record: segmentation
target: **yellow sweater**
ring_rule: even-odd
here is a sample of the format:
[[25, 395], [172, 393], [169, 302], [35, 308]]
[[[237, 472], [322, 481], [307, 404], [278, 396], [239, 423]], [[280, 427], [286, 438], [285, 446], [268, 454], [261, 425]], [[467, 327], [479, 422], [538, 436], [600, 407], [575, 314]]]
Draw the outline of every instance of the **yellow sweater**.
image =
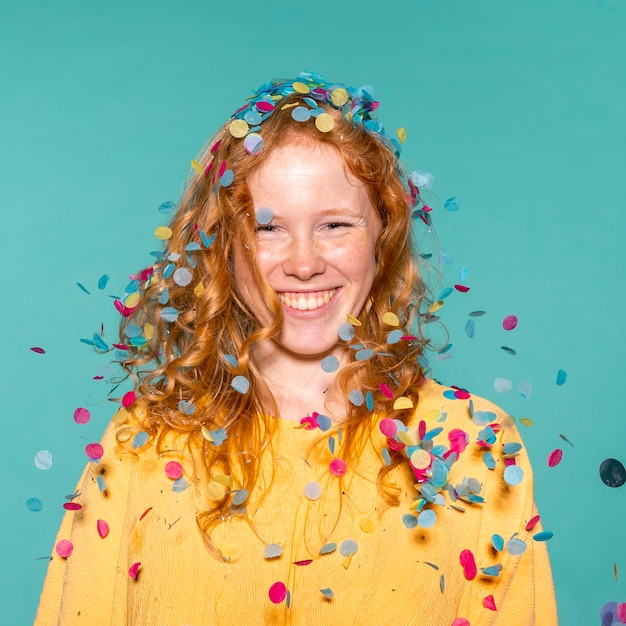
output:
[[[301, 428], [294, 422], [281, 420], [273, 442], [275, 482], [260, 506], [248, 512], [252, 527], [236, 515], [220, 524], [213, 533], [214, 541], [231, 560], [218, 562], [206, 549], [195, 519], [200, 505], [193, 485], [178, 493], [163, 468], [174, 457], [160, 458], [152, 445], [135, 456], [116, 450], [114, 426], [110, 426], [103, 438], [104, 458], [88, 465], [79, 484], [81, 510], [66, 513], [57, 540], [71, 540], [74, 552], [65, 559], [53, 552], [35, 624], [135, 625], [324, 624], [471, 626], [498, 624], [551, 626], [558, 623], [546, 543], [532, 539], [542, 528], [524, 529], [535, 513], [531, 470], [524, 449], [515, 457], [525, 476], [521, 483], [512, 487], [503, 480], [502, 443], [521, 441], [514, 426], [500, 432], [492, 451], [497, 467], [489, 470], [482, 457], [486, 449], [475, 442], [483, 426], [473, 423], [468, 401], [443, 397], [446, 389], [430, 381], [423, 386], [412, 426], [424, 419], [428, 430], [441, 426], [445, 429], [433, 441], [450, 446], [448, 432], [458, 428], [469, 434], [469, 444], [451, 468], [449, 484], [456, 486], [470, 476], [481, 482], [484, 504], [456, 501], [444, 490], [445, 504], [428, 504], [438, 517], [433, 527], [414, 526], [417, 513], [410, 510], [417, 494], [408, 460], [394, 472], [394, 481], [403, 488], [399, 507], [384, 506], [375, 484], [387, 438], [376, 429], [372, 446], [365, 449], [356, 472], [350, 469], [341, 481], [328, 468], [333, 457], [327, 444], [311, 453], [311, 442], [329, 433]], [[284, 584], [289, 594], [282, 602], [272, 603], [268, 594], [275, 582]], [[500, 421], [506, 417], [494, 406], [474, 396], [474, 411], [494, 411]], [[279, 544], [280, 556], [267, 559], [263, 551], [268, 544]], [[473, 577], [470, 565], [461, 566], [461, 554], [470, 559], [469, 550], [479, 571]], [[98, 531], [98, 519], [106, 522], [110, 531], [103, 539]], [[137, 577], [129, 575], [130, 567], [140, 562]], [[317, 497], [310, 483], [318, 483], [322, 494]]]

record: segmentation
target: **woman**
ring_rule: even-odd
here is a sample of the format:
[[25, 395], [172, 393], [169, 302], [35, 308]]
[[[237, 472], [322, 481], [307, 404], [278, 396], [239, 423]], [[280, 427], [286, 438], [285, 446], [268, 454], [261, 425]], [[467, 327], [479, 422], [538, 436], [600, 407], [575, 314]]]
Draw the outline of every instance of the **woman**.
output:
[[427, 343], [421, 326], [431, 318], [410, 229], [417, 218], [429, 225], [429, 209], [399, 161], [400, 142], [378, 123], [372, 88], [347, 88], [306, 72], [296, 79], [267, 82], [217, 133], [197, 163], [169, 229], [158, 230], [167, 243], [162, 258], [134, 278], [120, 302], [123, 360], [135, 384], [103, 438], [103, 459], [85, 469], [75, 502], [82, 507], [64, 518], [43, 593], [37, 624], [455, 624], [555, 624], [556, 615], [549, 563], [537, 522], [529, 463], [511, 420], [495, 407], [463, 390], [447, 389], [424, 377], [421, 356]]

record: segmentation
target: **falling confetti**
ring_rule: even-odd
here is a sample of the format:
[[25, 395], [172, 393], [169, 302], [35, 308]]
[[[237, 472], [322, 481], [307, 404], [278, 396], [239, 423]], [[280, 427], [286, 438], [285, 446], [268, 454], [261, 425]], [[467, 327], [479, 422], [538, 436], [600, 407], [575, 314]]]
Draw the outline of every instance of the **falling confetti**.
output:
[[269, 592], [269, 598], [272, 603], [277, 604], [282, 603], [285, 599], [287, 594], [287, 590], [285, 585], [281, 582], [276, 582], [270, 587]]
[[554, 467], [560, 463], [562, 459], [563, 454], [562, 450], [557, 448], [551, 452], [548, 456], [548, 467]]
[[51, 468], [53, 460], [52, 453], [47, 450], [41, 450], [35, 454], [34, 462], [36, 467], [41, 470], [47, 470]]
[[98, 461], [104, 455], [104, 450], [101, 444], [97, 443], [89, 443], [85, 448], [85, 452], [90, 461]]
[[55, 549], [58, 555], [63, 558], [68, 558], [72, 554], [73, 550], [73, 545], [71, 541], [63, 539], [65, 540], [61, 540], [56, 544]]
[[506, 331], [510, 331], [516, 328], [518, 322], [518, 318], [514, 315], [509, 315], [504, 318], [502, 322], [502, 326]]
[[607, 458], [601, 463], [599, 473], [600, 471], [600, 476], [605, 485], [612, 488], [617, 488], [623, 486], [626, 481], [626, 470], [623, 464], [618, 460], [611, 458]]
[[140, 562], [135, 562], [129, 569], [129, 577], [132, 579], [136, 579], [138, 575], [138, 574], [141, 564]]
[[91, 415], [89, 411], [85, 408], [79, 407], [74, 412], [74, 421], [78, 424], [82, 425], [87, 423], [90, 421]]
[[30, 350], [38, 354], [45, 354], [45, 350], [43, 348], [39, 347], [31, 347]]
[[165, 466], [165, 473], [168, 478], [175, 480], [179, 478], [183, 475], [183, 468], [181, 464], [176, 461], [169, 461]]
[[565, 384], [567, 378], [567, 374], [564, 370], [560, 369], [559, 369], [557, 373], [556, 382], [557, 385], [560, 386]]
[[241, 394], [246, 394], [249, 390], [250, 386], [250, 382], [245, 376], [241, 375], [236, 375], [233, 379], [231, 383], [232, 388], [236, 391]]
[[101, 519], [97, 519], [97, 531], [99, 535], [101, 538], [105, 538], [109, 533], [109, 526], [107, 522]]
[[43, 509], [43, 505], [40, 499], [35, 497], [32, 497], [26, 500], [26, 506], [28, 510], [34, 512], [38, 512]]

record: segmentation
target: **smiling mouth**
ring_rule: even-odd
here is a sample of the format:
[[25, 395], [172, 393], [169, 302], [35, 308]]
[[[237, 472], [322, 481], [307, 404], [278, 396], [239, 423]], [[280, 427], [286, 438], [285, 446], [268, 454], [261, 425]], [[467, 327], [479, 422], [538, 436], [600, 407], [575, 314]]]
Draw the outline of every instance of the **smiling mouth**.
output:
[[325, 291], [309, 292], [279, 292], [278, 296], [281, 302], [286, 306], [292, 309], [303, 311], [310, 310], [314, 310], [328, 304], [337, 290], [335, 289]]

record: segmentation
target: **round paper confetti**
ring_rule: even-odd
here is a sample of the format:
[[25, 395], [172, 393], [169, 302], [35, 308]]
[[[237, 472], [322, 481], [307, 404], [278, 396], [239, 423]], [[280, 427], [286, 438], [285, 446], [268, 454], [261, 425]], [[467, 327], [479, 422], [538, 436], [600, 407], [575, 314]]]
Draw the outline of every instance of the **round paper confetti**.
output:
[[231, 383], [232, 388], [239, 393], [244, 394], [248, 393], [250, 386], [250, 382], [245, 376], [239, 375], [234, 377]]
[[338, 331], [338, 335], [342, 340], [347, 341], [351, 341], [354, 336], [354, 326], [347, 322], [340, 324]]
[[358, 545], [356, 541], [349, 539], [344, 541], [340, 545], [339, 550], [343, 557], [348, 557], [354, 555], [358, 550]]
[[473, 580], [477, 573], [477, 568], [473, 554], [471, 551], [466, 549], [461, 552], [459, 559], [462, 567], [463, 567], [464, 575], [467, 580]]
[[503, 393], [510, 392], [512, 388], [512, 381], [508, 379], [500, 378], [496, 378], [494, 381], [494, 389], [499, 393]]
[[417, 521], [420, 527], [425, 528], [430, 528], [435, 524], [436, 520], [436, 514], [433, 510], [429, 509], [425, 509], [418, 515]]
[[331, 101], [335, 106], [340, 107], [347, 103], [349, 99], [349, 94], [345, 88], [337, 88], [332, 91], [331, 96]]
[[259, 224], [264, 225], [269, 224], [272, 220], [274, 216], [273, 211], [268, 207], [260, 207], [256, 212], [256, 220]]
[[45, 350], [43, 348], [39, 347], [31, 347], [30, 350], [36, 353], [41, 354], [45, 354]]
[[504, 473], [504, 479], [506, 483], [512, 486], [516, 486], [520, 484], [524, 477], [523, 470], [519, 466], [515, 465], [510, 465], [505, 468]]
[[399, 326], [399, 319], [397, 315], [395, 313], [391, 312], [386, 312], [383, 316], [382, 321], [386, 324], [395, 327]]
[[73, 550], [73, 545], [71, 541], [65, 539], [60, 541], [55, 545], [55, 550], [60, 557], [64, 558], [68, 558], [72, 554]]
[[326, 544], [320, 548], [320, 555], [327, 554], [329, 554], [333, 552], [337, 549], [337, 544], [332, 542], [327, 544]]
[[285, 599], [287, 594], [287, 590], [285, 585], [281, 582], [276, 582], [270, 587], [269, 592], [269, 598], [273, 604], [278, 604], [282, 603]]
[[36, 467], [41, 470], [47, 470], [51, 468], [52, 464], [52, 453], [47, 450], [41, 450], [35, 454], [34, 462]]
[[543, 531], [534, 535], [533, 538], [536, 541], [546, 541], [552, 538], [554, 534], [550, 531]]
[[63, 508], [66, 510], [80, 510], [82, 509], [82, 505], [78, 503], [74, 502], [67, 502], [63, 504]]
[[105, 289], [109, 281], [109, 277], [106, 273], [99, 278], [97, 285], [99, 290], [103, 290]]
[[460, 206], [460, 204], [456, 197], [452, 197], [447, 199], [444, 203], [444, 209], [447, 211], [451, 212], [455, 212], [459, 210]]
[[165, 226], [160, 226], [155, 229], [154, 234], [158, 239], [163, 240], [167, 240], [171, 238], [173, 233], [169, 227]]
[[418, 525], [418, 521], [416, 517], [414, 515], [410, 514], [404, 514], [402, 517], [402, 521], [405, 526], [409, 529], [413, 529], [414, 528]]
[[248, 124], [242, 119], [237, 119], [232, 121], [229, 127], [229, 131], [232, 136], [236, 138], [241, 138], [245, 136], [248, 132], [249, 128]]
[[374, 350], [370, 349], [365, 348], [367, 349], [362, 349], [356, 352], [355, 357], [356, 361], [364, 361], [369, 360], [374, 354]]
[[135, 401], [136, 400], [136, 396], [135, 392], [131, 390], [124, 394], [122, 398], [122, 405], [125, 409], [126, 408], [130, 407]]
[[526, 551], [527, 547], [526, 543], [517, 537], [513, 537], [507, 542], [506, 547], [508, 552], [513, 556], [520, 556]]
[[557, 465], [561, 462], [563, 453], [561, 449], [554, 449], [548, 456], [548, 466], [553, 467]]
[[257, 133], [249, 133], [244, 140], [244, 147], [249, 154], [256, 154], [262, 151], [264, 145], [264, 141], [261, 135]]
[[346, 462], [342, 459], [335, 458], [330, 462], [329, 467], [331, 473], [336, 476], [343, 476], [347, 470], [347, 466]]
[[600, 475], [601, 479], [608, 487], [615, 488], [623, 486], [626, 481], [626, 470], [623, 464], [618, 460], [611, 458], [607, 458], [600, 464]]
[[32, 498], [27, 499], [26, 504], [27, 509], [33, 512], [38, 512], [43, 509], [43, 505], [40, 499], [35, 497], [30, 497]]
[[234, 179], [234, 174], [233, 170], [229, 169], [227, 169], [220, 178], [220, 185], [223, 187], [227, 187], [231, 185]]
[[509, 315], [504, 318], [502, 322], [502, 326], [504, 330], [509, 331], [515, 329], [518, 323], [518, 318], [514, 315]]
[[240, 506], [247, 500], [249, 493], [247, 489], [241, 489], [233, 492], [232, 503], [235, 506]]
[[147, 441], [149, 437], [148, 432], [142, 431], [137, 433], [134, 437], [131, 445], [135, 448], [142, 447]]
[[322, 489], [320, 483], [315, 481], [311, 481], [306, 484], [304, 488], [304, 492], [307, 499], [314, 501], [318, 499], [321, 495]]
[[322, 369], [326, 372], [331, 373], [335, 371], [339, 368], [340, 363], [337, 357], [331, 355], [326, 357], [322, 360], [321, 365]]
[[89, 411], [85, 408], [79, 407], [74, 412], [74, 421], [78, 424], [85, 424], [89, 422], [91, 416]]
[[183, 477], [181, 477], [177, 479], [172, 483], [172, 491], [176, 493], [180, 493], [184, 492], [187, 488], [188, 487], [188, 483], [186, 479]]
[[282, 554], [282, 547], [278, 544], [272, 543], [265, 546], [264, 551], [264, 558], [268, 559], [279, 558]]
[[85, 448], [86, 456], [92, 461], [96, 461], [102, 458], [103, 454], [104, 454], [104, 450], [101, 444], [97, 443], [89, 443]]
[[328, 588], [323, 588], [325, 589], [320, 589], [320, 591], [324, 596], [327, 600], [332, 600], [334, 596], [332, 589]]
[[175, 480], [179, 478], [183, 475], [183, 467], [179, 462], [175, 461], [169, 461], [165, 466], [165, 473], [168, 478]]
[[187, 267], [178, 268], [174, 273], [173, 278], [174, 283], [180, 286], [186, 286], [191, 283], [192, 279], [192, 273]]
[[450, 625], [453, 626], [470, 626], [470, 622], [467, 619], [463, 618], [456, 618], [452, 624]]
[[321, 113], [315, 120], [315, 124], [317, 128], [320, 132], [327, 132], [331, 131], [334, 127], [334, 120], [330, 114], [326, 113]]
[[293, 109], [291, 115], [294, 120], [300, 122], [306, 122], [311, 116], [310, 110], [304, 106], [298, 106]]
[[474, 337], [476, 333], [476, 322], [471, 319], [466, 321], [465, 328], [465, 332], [469, 339], [474, 338]]
[[357, 406], [361, 406], [364, 402], [364, 394], [359, 390], [351, 390], [348, 395], [349, 400], [353, 405]]

